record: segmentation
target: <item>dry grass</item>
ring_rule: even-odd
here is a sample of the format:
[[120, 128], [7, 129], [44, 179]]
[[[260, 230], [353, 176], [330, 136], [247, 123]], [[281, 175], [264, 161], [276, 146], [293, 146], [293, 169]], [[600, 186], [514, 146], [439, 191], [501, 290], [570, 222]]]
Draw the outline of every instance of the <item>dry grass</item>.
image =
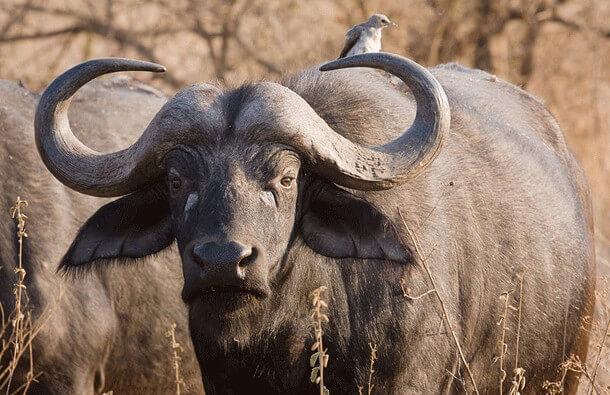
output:
[[[1, 321], [0, 337], [2, 341], [2, 346], [0, 350], [0, 360], [2, 364], [0, 368], [0, 390], [8, 394], [26, 393], [37, 376], [34, 371], [32, 342], [40, 328], [34, 326], [31, 313], [28, 307], [27, 289], [25, 283], [26, 272], [23, 266], [23, 247], [25, 240], [28, 236], [26, 230], [26, 223], [27, 217], [24, 212], [28, 204], [27, 202], [18, 197], [15, 204], [11, 210], [11, 216], [16, 222], [18, 241], [19, 246], [17, 263], [14, 270], [16, 281], [13, 288], [14, 302], [14, 310], [6, 317], [4, 307], [0, 303]], [[15, 388], [13, 380], [16, 371], [24, 358], [26, 355], [28, 364], [24, 382]]]
[[[592, 394], [596, 384], [596, 379], [599, 368], [601, 362], [604, 349], [606, 341], [610, 335], [610, 319], [608, 319], [605, 329], [601, 336], [599, 341], [599, 345], [597, 346], [598, 350], [594, 364], [593, 372], [590, 378], [590, 387], [589, 394]], [[610, 390], [610, 387], [606, 388]]]
[[591, 323], [584, 322], [582, 326], [584, 330], [589, 330], [592, 336], [591, 344], [589, 350], [589, 355], [595, 355], [593, 362], [592, 380], [589, 385], [587, 393], [589, 395], [596, 391], [595, 385], [597, 384], [601, 390], [610, 393], [610, 381], [608, 369], [610, 369], [610, 355], [607, 344], [610, 342], [610, 285], [608, 284], [609, 276], [602, 276], [598, 278], [598, 290], [596, 291], [597, 307], [596, 311], [593, 317], [589, 317]]
[[[414, 249], [419, 261], [424, 269], [427, 275], [435, 295], [436, 295], [442, 311], [442, 315], [448, 330], [451, 334], [459, 355], [461, 361], [467, 373], [473, 388], [474, 393], [478, 395], [479, 393], [473, 374], [465, 357], [457, 335], [452, 325], [443, 299], [439, 293], [432, 273], [428, 267], [426, 260], [422, 252], [415, 234], [411, 230], [402, 214], [400, 210], [398, 211], [404, 226], [408, 233], [413, 243]], [[429, 291], [424, 294], [432, 293]]]
[[367, 389], [367, 395], [371, 395], [374, 387], [373, 380], [373, 376], [375, 372], [374, 368], [374, 364], [377, 359], [377, 345], [372, 345], [370, 342], [369, 345], [371, 353], [370, 358], [369, 375]]
[[375, 344], [369, 343], [370, 353], [370, 362], [369, 366], [368, 379], [366, 387], [361, 385], [358, 386], [358, 395], [364, 395], [364, 389], [367, 388], [367, 395], [371, 395], [374, 387], [373, 377], [375, 372], [374, 367], [375, 362], [377, 359], [377, 345]]
[[583, 375], [588, 378], [596, 392], [599, 393], [597, 389], [595, 389], [595, 383], [588, 370], [586, 363], [583, 362], [578, 355], [571, 354], [565, 361], [561, 363], [558, 369], [560, 373], [560, 378], [555, 382], [545, 381], [542, 388], [550, 395], [560, 394], [564, 393], [565, 381], [568, 373], [572, 372], [579, 375]]
[[525, 273], [522, 273], [518, 276], [519, 280], [519, 302], [517, 310], [518, 315], [517, 322], [517, 331], [515, 343], [515, 367], [513, 371], [513, 377], [509, 391], [509, 395], [519, 395], [526, 385], [525, 376], [525, 370], [519, 366], [519, 352], [520, 338], [521, 326], [522, 310], [523, 288], [523, 282]]
[[185, 352], [181, 345], [177, 342], [175, 334], [176, 327], [178, 326], [174, 322], [166, 334], [166, 336], [170, 339], [170, 343], [172, 351], [172, 362], [175, 374], [175, 382], [176, 386], [175, 395], [181, 395], [181, 388], [184, 384], [184, 381], [181, 377], [180, 364], [181, 358], [179, 354]]
[[524, 389], [526, 384], [525, 377], [525, 369], [521, 368], [514, 369], [514, 374], [509, 391], [509, 395], [520, 395], [522, 390]]
[[501, 328], [500, 348], [498, 360], [499, 360], [500, 378], [500, 385], [499, 383], [500, 394], [504, 394], [503, 385], [507, 375], [506, 371], [504, 368], [504, 357], [508, 350], [508, 346], [505, 341], [507, 329], [507, 319], [510, 302], [509, 298], [514, 291], [510, 290], [503, 293], [500, 298], [504, 301], [503, 313], [500, 319], [497, 323]]
[[400, 281], [400, 286], [404, 297], [409, 300], [412, 301], [418, 300], [428, 295], [436, 292], [436, 289], [431, 289], [422, 293], [422, 294], [416, 296], [412, 295], [412, 290], [408, 287], [406, 287], [406, 280], [402, 277]]
[[504, 383], [507, 377], [507, 373], [504, 364], [504, 357], [508, 351], [508, 345], [506, 342], [506, 335], [508, 328], [508, 318], [509, 311], [513, 311], [517, 312], [517, 323], [515, 345], [515, 360], [513, 374], [508, 391], [508, 395], [519, 395], [524, 389], [526, 384], [525, 375], [525, 369], [519, 366], [519, 352], [522, 312], [523, 284], [524, 274], [519, 274], [518, 308], [511, 304], [511, 297], [516, 290], [510, 290], [501, 294], [500, 298], [504, 303], [502, 315], [497, 323], [498, 326], [501, 326], [500, 348], [498, 357], [500, 374], [499, 393], [504, 395]]
[[[607, 382], [605, 378], [600, 377], [600, 371], [604, 361], [608, 359], [606, 354], [607, 348], [607, 344], [610, 338], [610, 310], [608, 307], [607, 291], [608, 292], [607, 284], [602, 283], [599, 291], [596, 292], [597, 296], [598, 306], [596, 313], [596, 317], [584, 317], [581, 327], [581, 330], [589, 332], [591, 338], [589, 348], [589, 364], [584, 361], [577, 355], [571, 354], [557, 368], [558, 374], [557, 378], [553, 381], [546, 380], [542, 387], [548, 395], [564, 394], [567, 375], [571, 373], [579, 376], [580, 380], [580, 385], [577, 393], [590, 395], [595, 394], [605, 394], [610, 393], [610, 382]], [[583, 383], [583, 376], [587, 382]], [[592, 354], [595, 356], [591, 359]]]
[[311, 317], [314, 330], [314, 343], [310, 349], [314, 352], [310, 358], [310, 365], [312, 368], [310, 377], [312, 382], [318, 385], [320, 395], [328, 395], [329, 391], [324, 384], [324, 373], [329, 361], [329, 356], [323, 344], [323, 324], [328, 323], [330, 318], [323, 311], [329, 307], [323, 299], [323, 295], [328, 287], [322, 286], [312, 291], [312, 299], [313, 311]]

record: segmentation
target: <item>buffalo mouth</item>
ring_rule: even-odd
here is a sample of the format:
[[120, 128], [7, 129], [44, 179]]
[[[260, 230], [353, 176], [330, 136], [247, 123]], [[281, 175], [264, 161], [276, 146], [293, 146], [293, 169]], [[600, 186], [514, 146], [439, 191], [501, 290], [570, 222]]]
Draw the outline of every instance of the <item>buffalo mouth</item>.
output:
[[261, 300], [266, 298], [270, 295], [270, 290], [259, 286], [249, 286], [227, 285], [223, 284], [219, 285], [187, 289], [186, 287], [183, 289], [182, 296], [183, 301], [188, 305], [197, 301], [217, 302], [220, 300], [247, 302], [249, 300]]

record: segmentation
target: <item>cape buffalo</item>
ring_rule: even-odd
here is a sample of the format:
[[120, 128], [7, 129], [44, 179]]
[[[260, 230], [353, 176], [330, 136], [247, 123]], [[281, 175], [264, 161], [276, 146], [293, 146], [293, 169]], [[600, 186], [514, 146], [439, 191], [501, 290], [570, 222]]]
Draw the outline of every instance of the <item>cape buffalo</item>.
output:
[[[55, 269], [82, 222], [106, 201], [75, 193], [52, 178], [39, 158], [33, 136], [34, 111], [40, 97], [10, 81], [0, 81], [0, 301], [7, 315], [13, 308], [15, 275], [14, 270], [17, 261], [17, 229], [10, 217], [10, 209], [18, 196], [28, 201], [26, 227], [29, 238], [25, 239], [23, 254], [29, 307], [33, 309], [34, 327], [42, 326], [33, 343], [33, 362], [36, 381], [29, 392], [37, 394], [90, 394], [112, 391], [116, 394], [139, 393], [173, 393], [175, 388], [170, 339], [165, 336], [172, 323], [177, 323], [177, 338], [186, 351], [180, 355], [182, 375], [189, 393], [199, 393], [203, 391], [199, 369], [187, 330], [186, 310], [180, 300], [181, 276], [176, 250], [152, 259], [142, 266], [106, 268], [79, 280], [58, 275]], [[167, 100], [153, 89], [131, 81], [113, 79], [88, 86], [73, 99], [71, 120], [76, 133], [90, 146], [105, 151], [133, 142], [141, 129]], [[29, 364], [27, 352], [11, 383], [11, 394], [23, 384]], [[3, 357], [8, 358], [11, 352], [7, 350]], [[2, 370], [8, 366], [3, 358]], [[5, 335], [11, 332], [10, 325]]]
[[[101, 74], [129, 70], [163, 71], [163, 66], [125, 59], [100, 59], [82, 63], [58, 77], [42, 95], [35, 118], [36, 143], [46, 165], [58, 180], [78, 192], [95, 196], [124, 196], [100, 208], [83, 226], [61, 263], [63, 269], [83, 271], [90, 263], [109, 258], [138, 258], [159, 252], [177, 241], [185, 281], [181, 296], [188, 307], [190, 332], [208, 393], [310, 393], [316, 389], [310, 381], [312, 348], [311, 291], [326, 285], [329, 323], [323, 322], [323, 340], [330, 356], [323, 383], [333, 393], [356, 393], [370, 381], [377, 393], [448, 393], [462, 389], [484, 393], [497, 391], [504, 370], [506, 391], [515, 368], [525, 369], [525, 393], [539, 393], [544, 379], [554, 380], [557, 366], [572, 353], [584, 359], [588, 338], [579, 328], [592, 307], [594, 258], [588, 189], [557, 124], [543, 104], [525, 92], [484, 72], [447, 64], [428, 70], [398, 55], [383, 53], [352, 56], [323, 66], [324, 72], [309, 69], [280, 83], [259, 82], [224, 91], [203, 83], [184, 88], [163, 106], [134, 144], [118, 152], [100, 153], [85, 146], [71, 133], [67, 113], [70, 97], [83, 85]], [[577, 382], [572, 378], [566, 391], [573, 391]]]

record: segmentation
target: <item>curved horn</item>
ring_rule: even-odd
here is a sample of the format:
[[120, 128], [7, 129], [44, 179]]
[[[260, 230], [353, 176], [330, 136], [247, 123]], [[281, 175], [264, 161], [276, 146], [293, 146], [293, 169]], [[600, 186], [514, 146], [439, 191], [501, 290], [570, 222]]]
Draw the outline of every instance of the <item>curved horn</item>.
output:
[[[440, 147], [443, 135], [448, 131], [450, 123], [450, 111], [447, 97], [441, 85], [430, 72], [413, 61], [397, 55], [386, 53], [368, 53], [340, 59], [321, 66], [319, 70], [324, 71], [355, 67], [368, 67], [381, 69], [398, 77], [411, 89], [417, 105], [417, 112], [413, 124], [403, 132], [401, 136], [386, 144], [370, 148], [354, 143], [335, 132], [308, 106], [292, 114], [306, 115], [307, 125], [301, 120], [299, 130], [293, 136], [293, 146], [295, 141], [300, 151], [305, 154], [315, 167], [315, 171], [337, 184], [353, 189], [364, 190], [375, 190], [388, 189], [401, 184], [416, 175], [434, 159]], [[299, 120], [290, 120], [290, 125], [295, 125]]]
[[161, 170], [154, 163], [154, 158], [149, 145], [142, 143], [142, 138], [128, 148], [114, 153], [103, 154], [95, 151], [86, 146], [75, 137], [70, 127], [67, 114], [72, 96], [84, 85], [95, 78], [105, 74], [123, 71], [140, 71], [165, 72], [165, 67], [154, 63], [120, 58], [101, 58], [82, 63], [68, 70], [58, 77], [50, 84], [41, 97], [35, 115], [35, 135], [38, 151], [47, 168], [62, 183], [75, 190], [85, 194], [104, 197], [119, 196], [130, 193], [146, 183]]

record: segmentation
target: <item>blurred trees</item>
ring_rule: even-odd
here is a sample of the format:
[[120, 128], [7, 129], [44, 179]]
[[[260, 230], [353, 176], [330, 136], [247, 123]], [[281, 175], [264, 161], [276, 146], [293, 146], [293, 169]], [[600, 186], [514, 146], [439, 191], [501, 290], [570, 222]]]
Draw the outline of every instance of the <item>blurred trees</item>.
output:
[[[166, 64], [171, 72], [161, 77], [163, 85], [176, 89], [192, 81], [215, 79], [222, 83], [260, 77], [270, 76], [332, 58], [339, 52], [346, 27], [361, 21], [374, 12], [384, 12], [399, 23], [400, 28], [386, 31], [385, 49], [407, 54], [421, 63], [430, 65], [450, 61], [457, 61], [493, 72], [500, 68], [516, 84], [526, 84], [533, 70], [533, 55], [541, 29], [547, 23], [561, 24], [574, 32], [589, 32], [600, 38], [610, 38], [610, 12], [605, 0], [400, 0], [339, 0], [331, 1], [316, 0], [305, 2], [294, 0], [102, 0], [3, 0], [0, 6], [0, 71], [6, 78], [16, 75], [35, 88], [41, 87], [54, 74], [79, 60], [91, 57], [117, 55], [137, 57]], [[510, 54], [498, 54], [497, 44], [504, 38], [510, 39]], [[498, 60], [508, 56], [509, 65], [499, 65]]]

